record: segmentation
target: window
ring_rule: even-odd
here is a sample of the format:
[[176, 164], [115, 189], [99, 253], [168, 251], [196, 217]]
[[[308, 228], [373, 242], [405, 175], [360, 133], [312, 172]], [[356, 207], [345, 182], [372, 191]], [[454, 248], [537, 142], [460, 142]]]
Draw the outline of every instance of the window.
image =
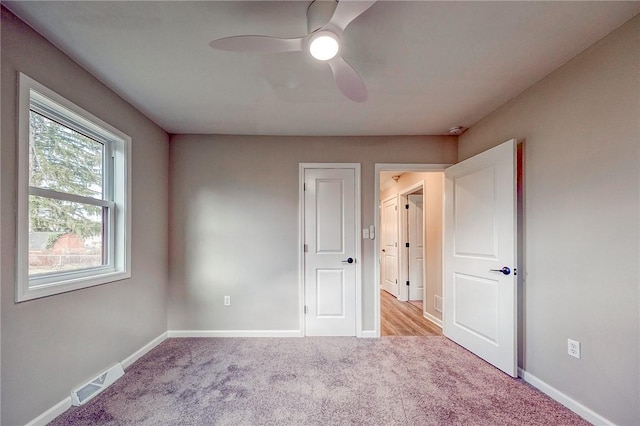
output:
[[130, 246], [127, 236], [130, 222], [129, 201], [129, 170], [130, 138], [121, 132], [25, 75], [20, 73], [18, 215], [18, 250], [16, 296], [18, 302], [118, 280], [130, 277]]

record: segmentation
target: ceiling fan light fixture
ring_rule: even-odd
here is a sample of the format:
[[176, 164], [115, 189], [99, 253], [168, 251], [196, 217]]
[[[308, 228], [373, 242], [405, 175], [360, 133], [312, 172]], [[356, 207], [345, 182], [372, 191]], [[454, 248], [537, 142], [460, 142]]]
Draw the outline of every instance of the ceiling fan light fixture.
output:
[[338, 53], [340, 48], [338, 38], [335, 34], [329, 31], [320, 31], [312, 36], [309, 43], [309, 53], [316, 59], [322, 61], [327, 61], [335, 57]]
[[282, 38], [263, 35], [242, 35], [226, 37], [211, 41], [209, 45], [214, 49], [237, 52], [273, 53], [296, 52], [308, 52], [314, 59], [327, 64], [332, 74], [335, 84], [345, 97], [351, 101], [360, 103], [365, 101], [368, 97], [367, 89], [362, 78], [354, 68], [345, 60], [341, 56], [341, 38], [346, 27], [355, 19], [371, 7], [378, 0], [351, 0], [347, 1], [337, 0], [313, 0], [307, 10], [307, 20], [308, 30], [307, 34], [296, 38]]

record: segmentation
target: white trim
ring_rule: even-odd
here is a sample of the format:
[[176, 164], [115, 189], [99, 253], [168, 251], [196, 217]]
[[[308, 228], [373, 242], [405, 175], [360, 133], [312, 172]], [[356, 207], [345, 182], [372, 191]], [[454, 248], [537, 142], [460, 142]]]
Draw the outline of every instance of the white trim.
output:
[[303, 330], [169, 330], [167, 334], [169, 338], [205, 337], [303, 337], [304, 335]]
[[531, 385], [544, 393], [556, 401], [563, 405], [589, 422], [595, 425], [615, 425], [615, 423], [609, 420], [555, 388], [533, 375], [518, 367], [518, 376]]
[[[380, 200], [380, 172], [385, 171], [397, 171], [420, 172], [431, 172], [444, 171], [450, 164], [412, 164], [390, 163], [376, 163], [374, 175], [374, 223], [377, 229], [380, 230], [380, 214], [379, 210]], [[374, 272], [373, 286], [374, 298], [374, 319], [375, 331], [378, 336], [380, 335], [380, 293], [379, 289], [380, 283], [380, 238], [374, 238], [374, 260], [373, 264]]]
[[362, 217], [361, 202], [362, 204], [361, 182], [361, 165], [358, 163], [353, 164], [355, 171], [355, 241], [357, 265], [356, 270], [356, 337], [362, 337], [362, 269], [362, 245], [363, 243], [360, 234], [362, 228], [361, 223]]
[[94, 268], [96, 269], [79, 270], [72, 273], [60, 275], [70, 277], [66, 279], [60, 279], [57, 284], [47, 284], [40, 286], [30, 288], [28, 292], [22, 290], [22, 286], [18, 284], [19, 280], [16, 280], [16, 290], [16, 303], [76, 290], [93, 286], [105, 284], [130, 278], [130, 272], [116, 272], [112, 271], [102, 272], [104, 268]]
[[[17, 216], [16, 238], [17, 242], [15, 291], [15, 301], [20, 302], [130, 278], [131, 274], [131, 182], [131, 138], [114, 127], [24, 74], [19, 72], [18, 85], [18, 161]], [[105, 142], [109, 142], [116, 160], [113, 178], [113, 199], [117, 203], [110, 209], [110, 214], [115, 223], [109, 246], [110, 254], [109, 264], [102, 267], [29, 277], [29, 254], [28, 215], [30, 190], [29, 183], [29, 119], [32, 97], [37, 98], [39, 103], [46, 104], [50, 107], [80, 123], [95, 134], [99, 134]], [[90, 201], [78, 198], [71, 194], [63, 194], [53, 197], [78, 202], [103, 205], [102, 201]], [[35, 194], [51, 196], [57, 191], [34, 189]], [[110, 200], [105, 203], [112, 206]]]
[[298, 237], [299, 243], [298, 247], [299, 259], [299, 295], [300, 329], [303, 336], [305, 328], [304, 305], [305, 298], [304, 295], [305, 288], [304, 281], [304, 175], [305, 169], [354, 169], [355, 197], [355, 227], [356, 290], [356, 337], [362, 337], [363, 332], [362, 326], [362, 241], [360, 237], [362, 216], [362, 212], [361, 205], [362, 201], [361, 184], [361, 163], [299, 163], [299, 220]]
[[363, 330], [361, 333], [361, 338], [378, 338], [380, 337], [376, 330]]
[[45, 426], [59, 416], [69, 409], [72, 405], [71, 396], [67, 397], [32, 420], [25, 424], [25, 426]]
[[123, 369], [127, 369], [136, 361], [168, 338], [168, 334], [169, 333], [165, 332], [160, 335], [126, 358], [121, 362]]
[[437, 326], [442, 329], [443, 327], [443, 325], [442, 320], [441, 320], [429, 313], [425, 311], [423, 311], [423, 317]]
[[304, 284], [305, 286], [304, 267], [305, 251], [304, 238], [305, 220], [304, 222], [305, 202], [304, 194], [305, 188], [305, 177], [304, 179], [306, 163], [299, 163], [299, 202], [298, 211], [299, 215], [298, 226], [298, 274], [299, 326], [302, 336], [304, 336], [305, 324], [305, 313], [304, 311], [305, 303]]

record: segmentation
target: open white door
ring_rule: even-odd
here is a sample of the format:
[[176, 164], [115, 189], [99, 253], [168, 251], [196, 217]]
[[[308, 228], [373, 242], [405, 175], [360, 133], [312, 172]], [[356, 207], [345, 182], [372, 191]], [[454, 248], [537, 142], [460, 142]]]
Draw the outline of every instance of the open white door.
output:
[[399, 292], [398, 277], [399, 273], [398, 256], [398, 208], [397, 197], [394, 196], [382, 202], [381, 221], [382, 228], [381, 233], [381, 284], [383, 289], [397, 297], [399, 296]]
[[446, 336], [511, 376], [517, 377], [517, 334], [516, 236], [516, 140], [511, 140], [448, 168], [445, 172], [445, 203], [444, 280], [444, 312], [443, 331]]
[[407, 196], [409, 209], [407, 209], [408, 237], [409, 246], [408, 253], [408, 275], [410, 284], [409, 287], [409, 300], [414, 301], [423, 300], [424, 296], [424, 270], [425, 266], [424, 257], [424, 228], [423, 195], [411, 194]]
[[304, 168], [304, 233], [305, 251], [304, 270], [305, 336], [355, 336], [357, 328], [357, 291], [359, 251], [357, 246], [359, 221], [357, 216], [359, 195], [357, 183], [359, 169], [354, 166], [343, 168]]

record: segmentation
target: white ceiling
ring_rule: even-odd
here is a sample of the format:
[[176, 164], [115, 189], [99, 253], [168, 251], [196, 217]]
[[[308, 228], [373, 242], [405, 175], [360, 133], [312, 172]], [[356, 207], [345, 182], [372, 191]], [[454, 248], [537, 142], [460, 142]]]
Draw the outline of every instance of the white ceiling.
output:
[[343, 37], [343, 57], [360, 73], [369, 91], [369, 99], [361, 104], [346, 100], [335, 86], [328, 66], [314, 61], [304, 53], [260, 54], [233, 53], [213, 50], [207, 45], [212, 39], [250, 33], [294, 38], [306, 34], [306, 1], [194, 1], [106, 1], [2, 1], [10, 9], [111, 88], [170, 133], [293, 135], [424, 135], [446, 134], [453, 125], [467, 128], [638, 13], [640, 2], [481, 2], [380, 1], [351, 23]]

